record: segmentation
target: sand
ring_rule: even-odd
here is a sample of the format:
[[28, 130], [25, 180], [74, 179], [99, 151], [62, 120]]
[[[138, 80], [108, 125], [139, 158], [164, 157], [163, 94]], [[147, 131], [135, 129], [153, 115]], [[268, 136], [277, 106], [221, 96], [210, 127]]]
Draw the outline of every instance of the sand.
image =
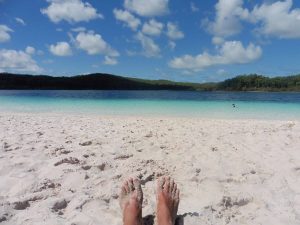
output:
[[118, 203], [118, 195], [121, 182], [130, 175], [140, 177], [144, 194], [143, 213], [147, 225], [153, 223], [155, 208], [155, 183], [157, 178], [163, 175], [170, 175], [175, 179], [181, 191], [181, 200], [179, 208], [177, 224], [193, 225], [220, 224], [250, 225], [267, 224], [278, 225], [286, 224], [293, 225], [300, 224], [300, 121], [223, 120], [165, 117], [135, 117], [83, 115], [79, 116], [59, 114], [10, 114], [0, 113], [0, 224], [25, 225], [56, 225], [60, 224], [75, 225], [121, 225], [121, 212]]

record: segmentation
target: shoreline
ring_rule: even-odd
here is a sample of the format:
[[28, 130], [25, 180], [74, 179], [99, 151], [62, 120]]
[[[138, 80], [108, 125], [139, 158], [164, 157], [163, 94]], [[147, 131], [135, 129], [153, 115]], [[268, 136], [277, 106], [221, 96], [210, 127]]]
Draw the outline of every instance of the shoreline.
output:
[[244, 90], [246, 91], [240, 90], [171, 90], [173, 89], [160, 90], [152, 89], [154, 90], [148, 89], [150, 90], [144, 89], [146, 90], [136, 89], [119, 89], [121, 90], [115, 89], [0, 89], [0, 91], [77, 91], [105, 91], [109, 91], [128, 92], [128, 91], [139, 92], [151, 91], [158, 92], [205, 92], [209, 93], [213, 92], [222, 93], [222, 92], [227, 93], [280, 93], [295, 94], [299, 94], [300, 90], [291, 91], [281, 90], [273, 90], [275, 91], [269, 90], [264, 90], [266, 91], [260, 90]]
[[279, 119], [269, 118], [271, 119], [265, 118], [224, 118], [214, 117], [194, 116], [186, 115], [188, 116], [178, 115], [152, 115], [154, 114], [133, 115], [125, 114], [127, 115], [115, 114], [115, 115], [107, 113], [102, 114], [93, 112], [89, 113], [84, 112], [80, 113], [62, 112], [50, 112], [52, 113], [46, 112], [8, 112], [0, 111], [0, 116], [17, 116], [24, 117], [24, 116], [28, 117], [32, 116], [49, 117], [73, 117], [101, 119], [147, 119], [152, 119], [156, 120], [165, 119], [181, 120], [204, 121], [223, 121], [242, 122], [240, 121], [249, 122], [268, 122], [272, 123], [281, 122], [300, 122], [300, 118], [298, 119], [292, 118], [294, 119]]

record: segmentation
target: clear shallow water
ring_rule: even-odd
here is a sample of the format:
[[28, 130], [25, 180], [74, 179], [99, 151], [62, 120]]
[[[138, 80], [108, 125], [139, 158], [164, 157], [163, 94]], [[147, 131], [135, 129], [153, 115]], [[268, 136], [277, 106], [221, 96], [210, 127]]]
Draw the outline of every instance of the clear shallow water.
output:
[[[114, 115], [149, 115], [201, 117], [206, 118], [255, 119], [280, 119], [285, 120], [300, 119], [300, 93], [286, 93], [222, 92], [194, 92], [172, 91], [14, 91], [0, 90], [0, 112], [30, 112], [37, 113], [41, 112], [54, 113], [87, 114]], [[233, 103], [237, 107], [232, 107]]]

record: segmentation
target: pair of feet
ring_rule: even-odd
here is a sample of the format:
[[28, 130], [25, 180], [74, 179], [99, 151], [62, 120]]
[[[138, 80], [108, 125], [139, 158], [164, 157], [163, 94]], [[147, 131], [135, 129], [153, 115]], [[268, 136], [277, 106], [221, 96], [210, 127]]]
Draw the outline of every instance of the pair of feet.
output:
[[[157, 221], [158, 225], [174, 225], [177, 213], [179, 202], [179, 190], [176, 183], [169, 177], [160, 177], [157, 183], [157, 207], [156, 211], [157, 215]], [[123, 225], [142, 225], [142, 211], [143, 193], [141, 187], [141, 181], [137, 178], [130, 178], [125, 180], [121, 188], [120, 199], [120, 204], [123, 214]]]

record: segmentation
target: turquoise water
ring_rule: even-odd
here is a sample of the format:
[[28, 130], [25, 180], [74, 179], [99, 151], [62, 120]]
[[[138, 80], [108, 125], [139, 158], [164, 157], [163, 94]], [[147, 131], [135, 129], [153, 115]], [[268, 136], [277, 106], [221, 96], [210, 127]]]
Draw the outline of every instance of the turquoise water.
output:
[[300, 93], [261, 93], [217, 92], [193, 92], [171, 91], [0, 91], [0, 112], [50, 113], [87, 114], [109, 115], [160, 116], [180, 116], [210, 118], [251, 119], [276, 119], [289, 120], [300, 119]]

